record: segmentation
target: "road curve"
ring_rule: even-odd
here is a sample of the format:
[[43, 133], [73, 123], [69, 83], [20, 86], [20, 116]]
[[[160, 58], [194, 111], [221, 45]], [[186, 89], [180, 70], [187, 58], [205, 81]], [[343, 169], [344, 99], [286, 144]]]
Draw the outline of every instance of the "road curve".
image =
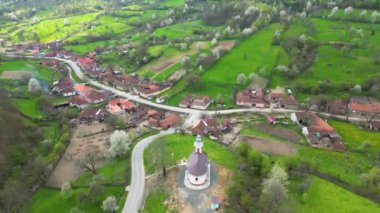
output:
[[135, 146], [133, 150], [131, 159], [132, 167], [132, 174], [130, 190], [129, 191], [126, 202], [123, 208], [122, 213], [137, 213], [141, 207], [144, 199], [145, 183], [145, 170], [144, 166], [143, 153], [146, 147], [150, 145], [154, 141], [158, 138], [166, 135], [175, 134], [175, 129], [170, 129], [166, 131], [162, 131], [155, 135], [146, 138], [138, 142]]

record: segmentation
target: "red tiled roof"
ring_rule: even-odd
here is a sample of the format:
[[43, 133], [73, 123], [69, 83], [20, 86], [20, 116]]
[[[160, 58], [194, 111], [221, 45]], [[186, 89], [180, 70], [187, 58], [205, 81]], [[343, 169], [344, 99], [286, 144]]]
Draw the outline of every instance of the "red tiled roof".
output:
[[283, 105], [298, 105], [298, 103], [294, 96], [291, 95], [280, 99], [280, 104]]
[[95, 63], [95, 61], [89, 58], [79, 58], [77, 59], [78, 63], [85, 64]]
[[352, 97], [349, 102], [348, 107], [349, 110], [354, 111], [364, 112], [373, 113], [380, 113], [380, 102], [377, 100], [372, 98], [364, 97]]
[[160, 122], [160, 127], [162, 128], [166, 128], [174, 126], [179, 120], [177, 116], [173, 114], [169, 115], [165, 118], [165, 119]]
[[74, 96], [69, 99], [69, 103], [73, 104], [74, 105], [78, 105], [78, 106], [90, 104], [92, 102], [85, 97], [78, 95], [76, 96]]
[[191, 105], [192, 99], [193, 101], [193, 97], [194, 96], [190, 95], [181, 100], [180, 105], [188, 106]]
[[91, 100], [91, 102], [101, 101], [105, 99], [105, 98], [102, 93], [99, 92], [94, 90], [91, 90], [91, 91], [84, 94], [84, 96], [90, 100]]
[[197, 97], [194, 99], [192, 104], [198, 106], [207, 106], [209, 103], [210, 105], [211, 99], [209, 96], [200, 96], [198, 97]]
[[280, 92], [271, 92], [269, 95], [270, 98], [273, 99], [284, 98], [285, 96], [285, 94]]
[[82, 94], [89, 92], [93, 91], [93, 90], [92, 88], [87, 86], [83, 84], [78, 84], [80, 85], [75, 85], [74, 89], [79, 93], [84, 93]]

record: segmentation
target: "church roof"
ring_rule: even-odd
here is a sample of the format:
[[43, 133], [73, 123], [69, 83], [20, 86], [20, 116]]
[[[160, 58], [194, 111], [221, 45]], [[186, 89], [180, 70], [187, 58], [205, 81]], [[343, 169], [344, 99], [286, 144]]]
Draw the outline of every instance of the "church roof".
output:
[[205, 153], [195, 152], [189, 156], [188, 167], [188, 171], [191, 175], [196, 176], [200, 176], [206, 174], [206, 173], [208, 169], [208, 158], [206, 154]]

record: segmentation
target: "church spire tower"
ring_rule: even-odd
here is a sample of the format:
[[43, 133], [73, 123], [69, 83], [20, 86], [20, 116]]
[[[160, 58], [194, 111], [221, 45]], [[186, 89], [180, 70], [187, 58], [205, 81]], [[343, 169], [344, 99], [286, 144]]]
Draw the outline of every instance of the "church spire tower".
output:
[[203, 152], [202, 148], [203, 150], [203, 143], [201, 139], [201, 136], [198, 134], [196, 138], [196, 141], [194, 142], [195, 152], [201, 153]]

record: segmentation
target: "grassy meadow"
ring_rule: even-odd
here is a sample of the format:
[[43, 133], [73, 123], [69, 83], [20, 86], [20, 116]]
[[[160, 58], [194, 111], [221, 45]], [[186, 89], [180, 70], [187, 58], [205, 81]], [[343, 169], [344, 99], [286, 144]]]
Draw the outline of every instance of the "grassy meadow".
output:
[[[301, 195], [297, 194], [294, 196], [289, 196], [297, 202], [294, 208], [295, 212], [311, 212], [309, 213], [328, 212], [334, 213], [343, 212], [376, 212], [380, 210], [380, 205], [340, 187], [334, 184], [327, 181], [314, 176], [311, 176], [311, 185], [309, 189]], [[290, 193], [293, 194], [291, 190], [290, 189]]]
[[[251, 74], [256, 72], [260, 69], [265, 69], [268, 74], [277, 64], [282, 64], [287, 63], [288, 57], [285, 52], [281, 47], [275, 47], [271, 45], [273, 33], [279, 28], [279, 24], [272, 24], [269, 26], [261, 30], [255, 34], [244, 40], [228, 53], [217, 61], [215, 65], [208, 70], [203, 72], [201, 75], [202, 86], [198, 89], [194, 89], [186, 86], [186, 80], [182, 80], [176, 84], [172, 92], [176, 95], [168, 101], [171, 104], [176, 105], [180, 102], [182, 98], [190, 94], [203, 95], [208, 95], [215, 98], [220, 94], [223, 98], [224, 102], [229, 106], [235, 105], [231, 99], [232, 91], [232, 87], [236, 85], [237, 77], [240, 73], [244, 73], [247, 77]], [[237, 88], [242, 89], [247, 85], [239, 85]], [[274, 76], [273, 84], [276, 84], [276, 76]], [[180, 92], [177, 94], [174, 92]]]
[[[194, 149], [193, 144], [195, 140], [196, 136], [184, 135], [176, 135], [178, 134], [161, 137], [154, 142], [145, 150], [144, 155], [144, 161], [146, 172], [149, 174], [153, 173], [161, 168], [162, 157], [164, 157], [167, 165], [172, 165], [183, 159], [187, 159], [191, 153]], [[216, 163], [230, 169], [236, 168], [237, 162], [234, 153], [229, 150], [224, 146], [205, 137], [201, 138], [204, 143], [204, 150], [207, 154], [209, 158], [212, 162]]]

